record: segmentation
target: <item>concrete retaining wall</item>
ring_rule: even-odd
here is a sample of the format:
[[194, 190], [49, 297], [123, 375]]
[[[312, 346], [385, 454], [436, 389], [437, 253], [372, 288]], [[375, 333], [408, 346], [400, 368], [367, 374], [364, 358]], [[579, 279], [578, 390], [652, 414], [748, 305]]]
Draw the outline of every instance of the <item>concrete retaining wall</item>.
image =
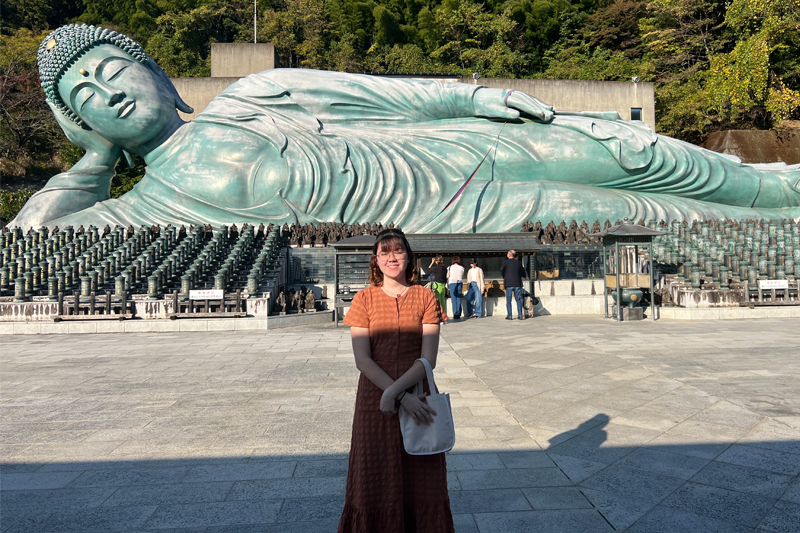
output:
[[315, 313], [272, 317], [268, 319], [252, 318], [189, 319], [167, 320], [149, 320], [139, 319], [119, 321], [100, 320], [96, 321], [46, 322], [30, 322], [0, 323], [0, 335], [11, 334], [17, 335], [26, 334], [58, 334], [135, 333], [193, 331], [243, 331], [264, 330], [290, 327], [316, 325], [327, 325], [333, 323], [333, 311], [323, 311]]
[[703, 144], [704, 147], [710, 150], [739, 157], [745, 163], [761, 163], [784, 162], [790, 165], [800, 163], [800, 129], [784, 129], [779, 131], [771, 130], [733, 130], [711, 133]]
[[279, 63], [277, 53], [274, 46], [270, 43], [211, 43], [211, 64], [210, 69], [212, 78], [225, 77], [241, 77], [271, 69], [278, 68]]
[[800, 306], [778, 306], [774, 307], [759, 307], [751, 309], [746, 307], [712, 308], [700, 309], [702, 308], [687, 308], [671, 307], [657, 308], [656, 310], [660, 319], [685, 320], [711, 320], [744, 319], [783, 318], [800, 318]]
[[176, 89], [184, 101], [194, 109], [194, 112], [189, 114], [178, 112], [182, 119], [188, 121], [196, 117], [198, 113], [204, 110], [212, 100], [229, 86], [240, 79], [239, 77], [199, 77], [197, 78], [170, 78]]
[[[25, 302], [0, 302], [0, 322], [51, 322], [57, 315], [57, 303], [44, 300], [39, 301]], [[172, 298], [157, 300], [148, 300], [146, 296], [136, 295], [133, 300], [136, 312], [136, 318], [146, 320], [168, 320], [167, 315], [173, 312]], [[272, 300], [271, 292], [266, 292], [262, 298], [249, 298], [245, 300], [248, 316], [260, 320], [267, 319]]]

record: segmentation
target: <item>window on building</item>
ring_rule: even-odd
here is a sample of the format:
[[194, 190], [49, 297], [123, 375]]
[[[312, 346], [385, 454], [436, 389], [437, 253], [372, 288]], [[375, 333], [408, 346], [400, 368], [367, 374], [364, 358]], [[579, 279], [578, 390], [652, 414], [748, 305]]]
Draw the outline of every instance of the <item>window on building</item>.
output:
[[635, 120], [640, 121], [642, 120], [642, 108], [631, 108], [631, 120]]

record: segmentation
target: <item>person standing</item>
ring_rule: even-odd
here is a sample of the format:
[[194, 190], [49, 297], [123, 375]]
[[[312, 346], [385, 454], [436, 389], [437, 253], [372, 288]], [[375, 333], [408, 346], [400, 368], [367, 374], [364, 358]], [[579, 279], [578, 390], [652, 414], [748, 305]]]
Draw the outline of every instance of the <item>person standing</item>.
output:
[[429, 273], [433, 275], [432, 287], [433, 291], [437, 297], [443, 311], [443, 321], [447, 321], [446, 308], [446, 300], [445, 296], [447, 277], [447, 269], [444, 265], [444, 260], [442, 255], [438, 255], [433, 258], [429, 267]]
[[482, 300], [485, 293], [485, 283], [483, 270], [478, 266], [477, 259], [471, 259], [470, 264], [470, 269], [467, 274], [467, 278], [468, 290], [466, 300], [467, 315], [471, 318], [480, 318], [482, 316]]
[[453, 319], [460, 319], [462, 310], [461, 303], [463, 292], [463, 277], [465, 270], [461, 264], [461, 260], [459, 256], [452, 256], [452, 263], [447, 272], [452, 307]]
[[446, 454], [410, 455], [405, 451], [397, 412], [400, 405], [420, 424], [430, 424], [437, 412], [425, 402], [427, 394], [415, 395], [406, 391], [425, 377], [425, 366], [417, 359], [424, 358], [435, 367], [437, 356], [442, 308], [432, 292], [413, 282], [416, 275], [414, 255], [403, 233], [393, 229], [379, 233], [370, 263], [370, 286], [357, 293], [344, 319], [345, 324], [350, 326], [355, 363], [360, 372], [354, 413], [344, 507], [337, 533], [455, 533], [447, 485]]
[[518, 312], [518, 319], [524, 320], [524, 316], [521, 297], [522, 285], [522, 279], [527, 277], [526, 273], [520, 261], [516, 258], [517, 254], [515, 250], [509, 250], [507, 253], [507, 259], [501, 264], [501, 274], [503, 278], [506, 295], [507, 315], [506, 320], [512, 320], [512, 307], [511, 303], [512, 293], [515, 298]]

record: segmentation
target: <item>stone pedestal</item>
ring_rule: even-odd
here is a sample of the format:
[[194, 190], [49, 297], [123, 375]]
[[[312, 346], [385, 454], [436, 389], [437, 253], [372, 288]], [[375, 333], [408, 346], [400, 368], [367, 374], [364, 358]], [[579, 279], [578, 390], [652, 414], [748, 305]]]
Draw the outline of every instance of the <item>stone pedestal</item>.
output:
[[643, 320], [644, 316], [644, 308], [640, 307], [629, 308], [624, 306], [622, 309], [622, 320], [625, 321]]

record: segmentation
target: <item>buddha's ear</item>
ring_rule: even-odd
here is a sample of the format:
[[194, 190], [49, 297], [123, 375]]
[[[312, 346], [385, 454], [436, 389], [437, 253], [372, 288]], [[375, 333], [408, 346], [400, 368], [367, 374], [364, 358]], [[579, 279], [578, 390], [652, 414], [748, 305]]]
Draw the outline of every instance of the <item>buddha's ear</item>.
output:
[[194, 109], [184, 102], [175, 89], [175, 104], [177, 109], [184, 113], [189, 114], [193, 113]]
[[167, 75], [159, 65], [152, 58], [148, 56], [147, 68], [153, 73], [164, 89], [168, 91], [172, 96], [177, 109], [185, 113], [190, 114], [194, 112], [193, 108], [187, 104], [181, 97]]

